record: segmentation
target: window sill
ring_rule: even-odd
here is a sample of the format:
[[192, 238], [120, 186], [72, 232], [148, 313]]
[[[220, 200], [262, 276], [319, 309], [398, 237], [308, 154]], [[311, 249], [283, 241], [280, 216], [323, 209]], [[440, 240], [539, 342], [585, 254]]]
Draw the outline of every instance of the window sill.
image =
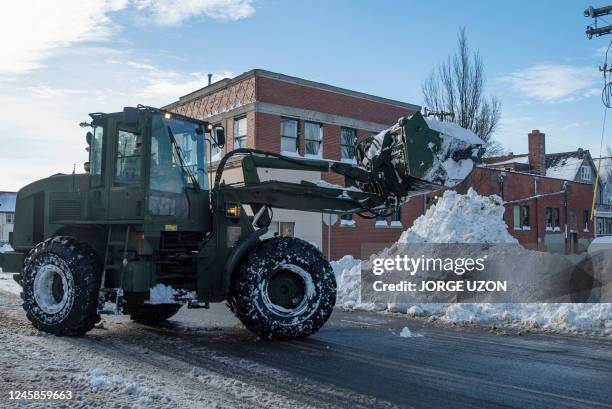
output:
[[357, 163], [355, 158], [342, 158], [341, 157], [340, 162], [352, 164], [356, 164]]
[[375, 228], [387, 228], [390, 226], [386, 223], [388, 222], [377, 221], [375, 224]]
[[281, 151], [280, 154], [281, 155], [295, 157], [303, 157], [298, 153], [300, 152], [294, 151]]
[[304, 158], [317, 159], [321, 159], [323, 158], [321, 153], [317, 154], [306, 154], [308, 153], [304, 154]]
[[554, 231], [552, 227], [546, 227], [546, 231]]
[[397, 221], [392, 221], [389, 226], [391, 228], [403, 228], [403, 226], [401, 222]]
[[524, 231], [529, 231], [531, 230], [530, 227], [531, 226], [523, 226], [522, 229]]
[[356, 223], [354, 220], [348, 221], [341, 220], [340, 225], [340, 227], [345, 227], [354, 228], [356, 224]]

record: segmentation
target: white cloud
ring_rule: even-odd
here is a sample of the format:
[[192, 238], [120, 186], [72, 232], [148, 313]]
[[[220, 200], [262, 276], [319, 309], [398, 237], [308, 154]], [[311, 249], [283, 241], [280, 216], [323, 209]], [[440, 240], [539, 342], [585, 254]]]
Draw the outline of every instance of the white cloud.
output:
[[0, 53], [0, 81], [12, 80], [14, 76], [26, 73], [45, 66], [45, 61], [60, 51], [76, 44], [95, 41], [106, 41], [123, 28], [117, 22], [112, 20], [112, 14], [127, 10], [132, 3], [137, 10], [142, 11], [157, 24], [164, 26], [177, 25], [189, 18], [203, 16], [222, 21], [233, 21], [248, 17], [255, 11], [251, 0], [72, 0], [52, 1], [18, 0], [4, 3], [0, 15], [0, 36], [3, 40], [2, 49]]
[[[134, 106], [139, 103], [154, 106], [162, 106], [177, 100], [180, 96], [207, 85], [207, 76], [201, 73], [183, 72], [162, 68], [137, 58], [132, 52], [105, 48], [88, 48], [83, 46], [71, 48], [48, 60], [48, 69], [17, 78], [13, 83], [6, 83], [0, 94], [0, 104], [3, 108], [3, 116], [0, 122], [0, 190], [16, 190], [30, 182], [59, 172], [70, 173], [76, 163], [77, 172], [82, 171], [82, 163], [87, 160], [84, 138], [85, 131], [78, 126], [79, 122], [88, 120], [88, 112], [116, 112], [127, 106]], [[213, 81], [234, 75], [226, 70], [213, 75]], [[95, 70], [91, 69], [92, 60], [96, 61]]]
[[515, 71], [506, 76], [499, 78], [502, 82], [510, 84], [513, 90], [521, 94], [542, 102], [559, 102], [570, 101], [599, 94], [601, 90], [598, 83], [600, 76], [595, 67], [580, 67], [568, 65], [546, 64], [540, 64], [520, 70]]
[[0, 16], [0, 36], [3, 40], [2, 51], [0, 55], [0, 76], [7, 76], [25, 73], [44, 66], [44, 61], [57, 50], [81, 42], [107, 40], [118, 28], [111, 24], [109, 13], [123, 9], [128, 2], [124, 0], [75, 0], [51, 1], [18, 0], [19, 1], [4, 2]]
[[251, 16], [255, 11], [251, 0], [136, 0], [137, 7], [141, 10], [148, 10], [152, 15], [154, 20], [158, 25], [167, 26], [176, 25], [191, 17], [204, 16], [217, 20], [224, 21], [236, 21]]

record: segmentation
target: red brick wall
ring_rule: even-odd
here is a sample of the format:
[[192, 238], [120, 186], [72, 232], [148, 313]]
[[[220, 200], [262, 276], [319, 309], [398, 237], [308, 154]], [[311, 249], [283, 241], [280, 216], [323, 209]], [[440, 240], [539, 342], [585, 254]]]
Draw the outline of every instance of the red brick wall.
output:
[[[573, 182], [568, 182], [568, 189], [567, 196], [563, 194], [542, 197], [520, 202], [515, 204], [521, 206], [529, 206], [530, 231], [514, 230], [513, 204], [507, 204], [504, 219], [508, 227], [508, 231], [523, 244], [529, 247], [545, 250], [544, 239], [546, 235], [553, 233], [546, 230], [546, 207], [560, 208], [560, 220], [561, 234], [565, 231], [564, 226], [568, 222], [568, 229], [574, 229], [578, 234], [578, 238], [592, 239], [594, 230], [593, 223], [589, 221], [589, 231], [584, 232], [583, 217], [583, 212], [590, 209], [592, 199], [593, 185]], [[528, 198], [535, 195], [534, 179], [538, 176], [511, 172], [504, 172], [504, 201], [513, 201]], [[470, 177], [469, 183], [478, 193], [483, 195], [500, 194], [498, 178], [502, 172], [496, 170], [477, 168]], [[539, 177], [537, 183], [537, 195], [562, 191], [565, 181], [556, 179]], [[567, 219], [571, 209], [576, 210], [576, 221], [570, 223]], [[564, 204], [567, 197], [567, 206]]]
[[396, 122], [400, 117], [412, 115], [415, 111], [404, 108], [329, 91], [313, 88], [265, 77], [257, 76], [256, 81], [256, 96], [258, 101], [271, 103], [321, 112], [362, 120], [391, 125]]

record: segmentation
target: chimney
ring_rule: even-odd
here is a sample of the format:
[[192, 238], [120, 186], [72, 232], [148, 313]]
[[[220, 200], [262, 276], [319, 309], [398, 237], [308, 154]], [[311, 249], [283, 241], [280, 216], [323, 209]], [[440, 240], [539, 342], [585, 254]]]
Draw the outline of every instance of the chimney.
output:
[[209, 73], [208, 76], [208, 85], [210, 86], [212, 82], [212, 78], [213, 74]]
[[545, 154], [546, 156], [545, 145], [545, 134], [540, 132], [539, 130], [534, 130], [528, 134], [528, 154], [530, 166], [532, 172], [537, 174], [544, 175], [546, 174], [546, 161]]

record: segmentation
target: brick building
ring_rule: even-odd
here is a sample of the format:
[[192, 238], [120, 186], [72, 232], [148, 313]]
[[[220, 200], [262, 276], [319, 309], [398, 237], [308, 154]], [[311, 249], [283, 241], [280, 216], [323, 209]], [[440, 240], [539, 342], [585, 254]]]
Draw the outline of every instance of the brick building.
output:
[[[409, 116], [421, 108], [416, 105], [383, 98], [268, 71], [255, 69], [231, 79], [225, 79], [184, 96], [164, 108], [224, 125], [228, 137], [224, 151], [213, 151], [213, 168], [224, 152], [240, 147], [256, 148], [291, 155], [354, 162], [354, 147], [357, 142], [392, 125], [402, 116]], [[559, 154], [546, 154], [544, 134], [534, 130], [529, 136], [529, 153], [487, 159], [485, 164], [474, 171], [463, 188], [471, 185], [481, 194], [500, 194], [507, 203], [505, 217], [510, 233], [526, 246], [551, 251], [573, 251], [586, 244], [593, 236], [593, 227], [586, 217], [591, 202], [595, 170], [589, 152], [581, 150]], [[270, 234], [295, 235], [315, 243], [333, 260], [347, 254], [365, 257], [397, 240], [402, 231], [410, 227], [415, 219], [424, 213], [440, 192], [413, 198], [387, 219], [368, 219], [346, 216], [329, 228], [323, 222], [321, 214], [275, 209]], [[259, 174], [261, 179], [326, 181], [343, 185], [343, 176], [309, 172], [269, 170]], [[238, 182], [242, 179], [239, 166], [224, 172], [226, 183]], [[326, 250], [331, 233], [331, 254]]]
[[[401, 117], [410, 115], [419, 110], [419, 106], [263, 70], [255, 69], [231, 79], [224, 79], [180, 98], [165, 108], [183, 114], [223, 125], [226, 129], [227, 141], [224, 152], [239, 147], [256, 148], [286, 154], [351, 162], [355, 161], [355, 144], [360, 140], [387, 128]], [[359, 254], [362, 229], [369, 230], [377, 242], [388, 243], [398, 238], [402, 228], [398, 225], [393, 229], [373, 228], [376, 221], [359, 219], [357, 223], [346, 220], [336, 223], [332, 230], [333, 246], [332, 257], [350, 253]], [[293, 234], [312, 242], [326, 251], [327, 245], [327, 228], [323, 228], [322, 214], [275, 209], [271, 231], [283, 234]], [[316, 181], [321, 179], [338, 184], [343, 184], [343, 177], [332, 177], [315, 172], [282, 171], [270, 170], [260, 175], [261, 179], [279, 179], [291, 181], [309, 180]], [[239, 181], [241, 176], [237, 167], [233, 174], [231, 169], [224, 174], [227, 183]], [[213, 163], [221, 157], [223, 152], [215, 151], [213, 157]]]

